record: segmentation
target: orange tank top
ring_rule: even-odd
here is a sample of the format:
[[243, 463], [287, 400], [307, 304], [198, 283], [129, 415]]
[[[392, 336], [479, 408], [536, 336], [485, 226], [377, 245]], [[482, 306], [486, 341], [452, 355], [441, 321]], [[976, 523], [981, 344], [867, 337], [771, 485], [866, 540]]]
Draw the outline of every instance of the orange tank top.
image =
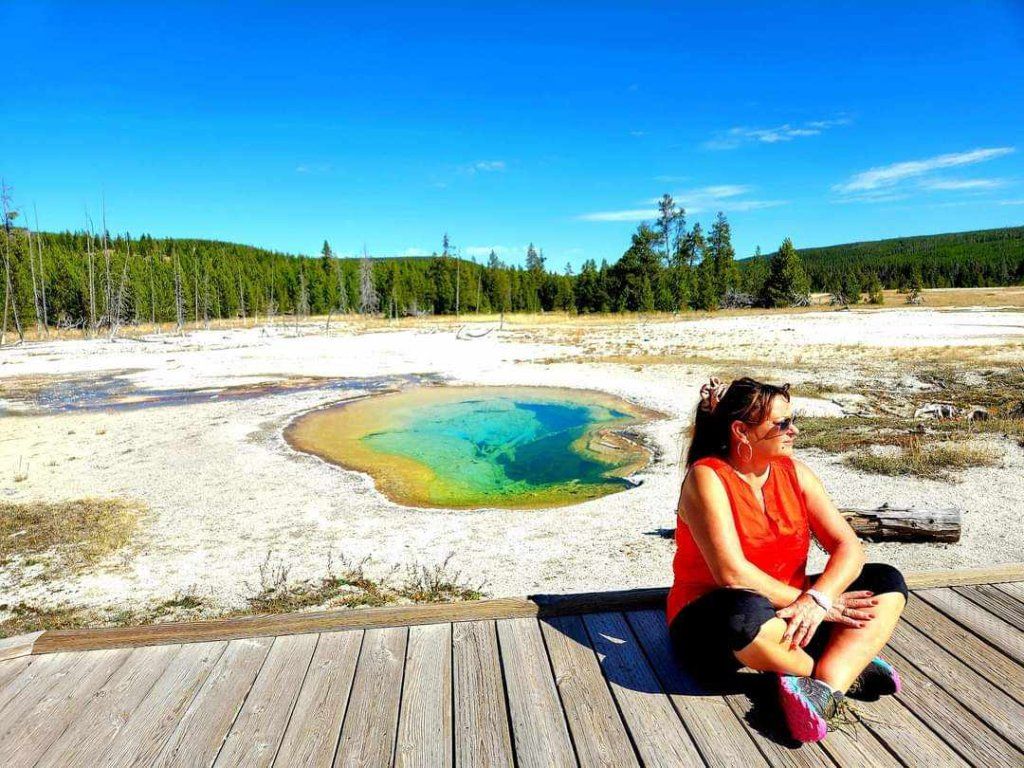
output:
[[[693, 464], [712, 467], [722, 481], [728, 496], [736, 528], [743, 552], [749, 562], [780, 581], [801, 589], [807, 587], [806, 568], [810, 537], [807, 509], [792, 459], [780, 456], [770, 462], [769, 474], [762, 490], [765, 508], [762, 512], [754, 491], [727, 462], [717, 457], [704, 457]], [[668, 596], [666, 612], [669, 624], [684, 606], [702, 595], [719, 587], [715, 580], [686, 523], [678, 518], [675, 537], [677, 548], [673, 564], [674, 581]]]

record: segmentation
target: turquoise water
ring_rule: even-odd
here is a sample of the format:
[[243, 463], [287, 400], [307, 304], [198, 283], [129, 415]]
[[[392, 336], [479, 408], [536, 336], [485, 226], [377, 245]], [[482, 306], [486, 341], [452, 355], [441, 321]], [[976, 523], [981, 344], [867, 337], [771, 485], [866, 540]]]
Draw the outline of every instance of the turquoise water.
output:
[[493, 503], [542, 491], [544, 495], [595, 496], [632, 485], [626, 480], [606, 474], [616, 467], [572, 446], [589, 430], [631, 420], [627, 414], [601, 405], [523, 400], [498, 396], [439, 403], [400, 411], [393, 427], [364, 435], [360, 440], [375, 453], [409, 458], [429, 468], [437, 477], [429, 496], [442, 503]]

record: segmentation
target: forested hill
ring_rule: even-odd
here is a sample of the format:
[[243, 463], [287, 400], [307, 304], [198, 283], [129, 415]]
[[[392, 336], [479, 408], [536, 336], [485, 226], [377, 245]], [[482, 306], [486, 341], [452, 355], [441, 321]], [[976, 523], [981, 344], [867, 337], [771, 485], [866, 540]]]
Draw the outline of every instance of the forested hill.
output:
[[901, 288], [909, 285], [918, 271], [923, 287], [970, 287], [1024, 283], [1024, 227], [1007, 228], [894, 238], [813, 248], [798, 248], [797, 252], [815, 290], [828, 290], [831, 285], [842, 281], [843, 272], [855, 271], [863, 278], [875, 273], [886, 288]]
[[530, 245], [523, 266], [505, 264], [493, 251], [484, 264], [458, 257], [445, 246], [439, 256], [336, 258], [326, 241], [320, 256], [303, 257], [242, 245], [207, 240], [91, 235], [83, 232], [35, 233], [12, 225], [0, 231], [3, 301], [2, 332], [44, 325], [97, 329], [147, 322], [197, 322], [209, 319], [277, 315], [299, 316], [353, 312], [394, 315], [557, 310], [576, 312], [711, 310], [725, 306], [780, 306], [806, 302], [809, 290], [824, 290], [856, 303], [865, 292], [878, 299], [882, 288], [961, 287], [1024, 284], [1024, 227], [905, 238], [796, 250], [788, 238], [775, 254], [736, 261], [729, 221], [720, 213], [706, 235], [698, 222], [688, 229], [681, 213], [665, 216], [653, 226], [641, 223], [621, 257], [611, 264], [588, 259], [578, 270], [549, 271], [542, 252]]

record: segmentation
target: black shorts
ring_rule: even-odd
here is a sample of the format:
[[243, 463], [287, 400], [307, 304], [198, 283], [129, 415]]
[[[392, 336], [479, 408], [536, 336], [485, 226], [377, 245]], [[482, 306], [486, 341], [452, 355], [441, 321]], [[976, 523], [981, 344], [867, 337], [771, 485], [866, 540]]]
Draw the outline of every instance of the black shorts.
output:
[[[685, 606], [677, 615], [668, 630], [678, 663], [699, 683], [706, 686], [723, 681], [744, 666], [733, 654], [752, 642], [765, 622], [775, 617], [776, 609], [766, 597], [752, 590], [721, 587], [700, 597]], [[861, 575], [848, 587], [846, 591], [869, 590], [876, 594], [899, 592], [906, 598], [908, 593], [905, 581], [899, 570], [887, 564], [869, 563], [863, 567]], [[835, 624], [822, 622], [804, 650], [816, 660], [822, 654]], [[812, 584], [820, 574], [808, 576]]]

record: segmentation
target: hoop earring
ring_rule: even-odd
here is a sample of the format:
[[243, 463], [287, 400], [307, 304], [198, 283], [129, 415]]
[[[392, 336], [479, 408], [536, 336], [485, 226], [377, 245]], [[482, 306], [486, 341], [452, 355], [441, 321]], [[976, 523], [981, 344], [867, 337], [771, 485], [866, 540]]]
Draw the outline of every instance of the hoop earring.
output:
[[[739, 444], [737, 448], [737, 453], [740, 457], [742, 461], [746, 462], [750, 462], [752, 458], [753, 451], [752, 446], [748, 443], [744, 442]], [[748, 452], [747, 456], [744, 458], [740, 450], [745, 446], [747, 448]]]

